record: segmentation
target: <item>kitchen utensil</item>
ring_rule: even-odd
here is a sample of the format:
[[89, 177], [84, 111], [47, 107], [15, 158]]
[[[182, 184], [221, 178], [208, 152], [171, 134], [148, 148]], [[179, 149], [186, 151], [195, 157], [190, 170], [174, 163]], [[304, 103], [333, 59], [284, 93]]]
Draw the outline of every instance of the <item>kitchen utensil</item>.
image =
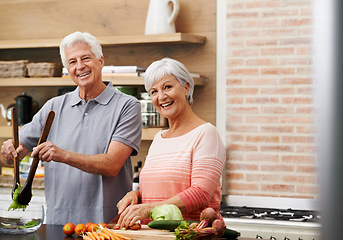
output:
[[107, 224], [107, 228], [112, 229], [117, 223], [119, 219], [120, 215], [119, 214]]
[[[32, 184], [34, 177], [39, 161], [38, 155], [36, 155], [33, 160], [27, 180], [18, 197], [18, 202], [23, 205], [27, 205], [30, 201], [32, 197]], [[51, 110], [48, 114], [39, 140], [37, 146], [46, 141], [47, 138], [55, 115], [56, 114], [52, 111]]]
[[[12, 130], [13, 144], [15, 149], [17, 149], [19, 145], [18, 128], [18, 115], [17, 110], [14, 106], [11, 110], [11, 114]], [[19, 166], [20, 160], [18, 154], [17, 157], [14, 158], [14, 180], [12, 192], [12, 200], [13, 198], [13, 194], [20, 184], [19, 170]]]

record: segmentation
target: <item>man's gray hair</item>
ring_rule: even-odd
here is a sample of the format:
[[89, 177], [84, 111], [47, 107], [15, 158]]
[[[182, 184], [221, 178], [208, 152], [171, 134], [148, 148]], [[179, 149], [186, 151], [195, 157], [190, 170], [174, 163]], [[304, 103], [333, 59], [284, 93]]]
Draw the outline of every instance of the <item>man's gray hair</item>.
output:
[[81, 33], [77, 31], [68, 35], [61, 41], [60, 48], [60, 54], [62, 63], [64, 67], [67, 67], [67, 60], [65, 54], [66, 49], [76, 43], [85, 43], [89, 45], [91, 49], [91, 50], [98, 60], [99, 59], [103, 56], [103, 55], [101, 46], [97, 39], [92, 35], [86, 32]]

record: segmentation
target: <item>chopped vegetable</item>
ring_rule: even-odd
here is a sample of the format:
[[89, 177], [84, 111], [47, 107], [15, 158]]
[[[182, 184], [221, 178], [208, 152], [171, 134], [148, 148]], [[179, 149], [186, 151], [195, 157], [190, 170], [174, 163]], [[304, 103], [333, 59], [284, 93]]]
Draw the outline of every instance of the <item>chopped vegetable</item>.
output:
[[154, 207], [154, 208], [150, 213], [150, 218], [152, 221], [165, 220], [183, 220], [182, 214], [180, 210], [176, 205], [170, 204], [164, 204]]
[[16, 189], [13, 194], [13, 200], [11, 204], [8, 209], [8, 211], [17, 209], [22, 209], [24, 212], [25, 210], [28, 205], [23, 205], [18, 202], [18, 197], [20, 192], [22, 188], [20, 185], [20, 184], [17, 183], [18, 187]]
[[136, 223], [128, 228], [132, 229], [130, 230], [136, 230], [141, 229], [141, 224], [137, 222], [138, 223]]

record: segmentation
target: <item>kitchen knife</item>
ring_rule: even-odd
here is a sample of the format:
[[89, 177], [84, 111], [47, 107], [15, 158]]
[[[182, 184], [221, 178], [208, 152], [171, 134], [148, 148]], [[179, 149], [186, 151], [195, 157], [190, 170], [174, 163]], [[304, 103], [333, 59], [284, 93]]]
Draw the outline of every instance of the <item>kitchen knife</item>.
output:
[[116, 225], [119, 219], [120, 215], [118, 214], [117, 216], [108, 223], [106, 227], [110, 229], [113, 229]]

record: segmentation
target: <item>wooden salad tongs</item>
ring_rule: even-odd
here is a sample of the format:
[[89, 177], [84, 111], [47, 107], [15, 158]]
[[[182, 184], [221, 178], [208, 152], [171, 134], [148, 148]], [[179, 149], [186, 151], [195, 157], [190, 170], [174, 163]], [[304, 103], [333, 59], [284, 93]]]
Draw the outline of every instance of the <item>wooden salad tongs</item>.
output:
[[[27, 204], [31, 201], [32, 195], [32, 185], [33, 181], [39, 161], [39, 157], [40, 156], [36, 155], [33, 160], [32, 162], [27, 180], [24, 186], [21, 190], [18, 196], [18, 202], [23, 205], [29, 205]], [[46, 141], [47, 138], [54, 118], [55, 114], [52, 110], [48, 114], [39, 140], [37, 146]]]
[[[12, 130], [13, 144], [15, 149], [17, 149], [19, 145], [18, 126], [18, 113], [16, 108], [14, 106], [11, 110], [11, 116]], [[18, 154], [16, 158], [14, 158], [14, 180], [12, 192], [12, 198], [13, 200], [13, 195], [15, 191], [20, 185], [19, 165], [20, 161], [19, 156]]]

